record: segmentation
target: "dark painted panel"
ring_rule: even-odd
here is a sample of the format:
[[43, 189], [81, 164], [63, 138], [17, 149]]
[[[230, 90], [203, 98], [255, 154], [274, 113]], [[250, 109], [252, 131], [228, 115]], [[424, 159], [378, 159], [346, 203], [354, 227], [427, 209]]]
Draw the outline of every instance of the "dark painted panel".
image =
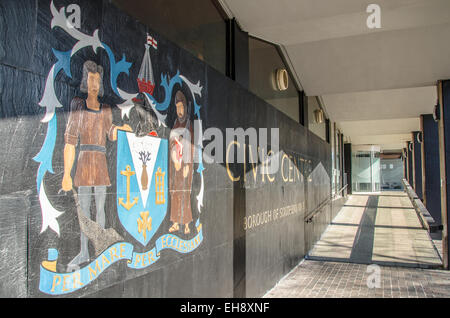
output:
[[440, 171], [435, 167], [439, 167], [439, 147], [438, 124], [434, 120], [432, 115], [422, 115], [423, 121], [423, 142], [424, 152], [425, 184], [426, 206], [435, 221], [439, 224], [441, 224], [441, 211], [440, 188]]
[[413, 157], [413, 152], [411, 151], [412, 147], [412, 146], [411, 142], [408, 142], [407, 145], [407, 155], [408, 173], [408, 181], [411, 186], [415, 185], [414, 184], [414, 173], [412, 155]]
[[418, 137], [419, 132], [413, 132], [414, 144], [413, 148], [414, 152], [414, 164], [415, 186], [415, 191], [418, 196], [422, 201], [423, 199], [422, 178], [422, 158], [421, 145], [418, 141]]
[[303, 125], [306, 128], [308, 128], [309, 124], [308, 111], [308, 98], [305, 93], [304, 91], [300, 91], [299, 94], [299, 123]]
[[348, 194], [352, 194], [352, 182], [351, 163], [352, 156], [351, 153], [351, 148], [352, 148], [350, 143], [346, 143], [348, 144], [344, 144], [344, 164], [345, 162], [344, 173], [345, 171], [347, 177], [346, 184], [348, 185], [346, 190]]
[[407, 152], [406, 148], [403, 148], [402, 153], [403, 170], [403, 176], [406, 180], [408, 175], [407, 159], [406, 154], [407, 156]]
[[443, 111], [440, 115], [440, 120], [443, 121], [444, 139], [443, 149], [440, 149], [440, 151], [445, 153], [440, 155], [441, 160], [445, 160], [445, 169], [442, 182], [446, 182], [446, 193], [442, 195], [446, 195], [446, 202], [447, 206], [444, 210], [447, 216], [442, 215], [442, 218], [448, 222], [444, 226], [444, 231], [447, 230], [447, 234], [443, 232], [443, 239], [447, 238], [447, 245], [443, 241], [443, 247], [447, 246], [447, 250], [443, 252], [444, 256], [448, 258], [443, 260], [443, 263], [449, 265], [449, 260], [450, 254], [448, 253], [448, 249], [450, 241], [450, 237], [448, 235], [448, 224], [450, 208], [449, 206], [450, 202], [450, 177], [449, 179], [450, 173], [450, 130], [450, 81], [447, 80], [442, 82], [442, 107]]

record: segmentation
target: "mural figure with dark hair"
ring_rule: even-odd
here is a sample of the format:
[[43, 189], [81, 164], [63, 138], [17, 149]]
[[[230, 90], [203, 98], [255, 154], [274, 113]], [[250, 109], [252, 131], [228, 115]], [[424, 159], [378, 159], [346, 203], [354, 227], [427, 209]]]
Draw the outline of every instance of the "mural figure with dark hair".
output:
[[[92, 61], [85, 61], [83, 68], [83, 75], [80, 87], [81, 92], [87, 93], [87, 99], [77, 97], [73, 98], [64, 137], [65, 142], [64, 153], [64, 173], [62, 183], [62, 191], [72, 191], [73, 185], [78, 188], [79, 203], [83, 214], [90, 220], [90, 213], [92, 190], [94, 191], [96, 210], [96, 222], [101, 228], [105, 229], [105, 213], [104, 208], [106, 197], [106, 188], [111, 186], [107, 165], [106, 152], [106, 137], [111, 141], [117, 141], [117, 130], [132, 131], [130, 125], [117, 126], [112, 123], [112, 113], [109, 105], [100, 103], [98, 97], [103, 97], [103, 68]], [[88, 234], [81, 231], [80, 242], [81, 246], [79, 254], [69, 263], [68, 270], [78, 269], [80, 264], [89, 261], [88, 242]], [[76, 166], [75, 178], [72, 182], [71, 172], [75, 161], [75, 149], [79, 142], [79, 154]]]

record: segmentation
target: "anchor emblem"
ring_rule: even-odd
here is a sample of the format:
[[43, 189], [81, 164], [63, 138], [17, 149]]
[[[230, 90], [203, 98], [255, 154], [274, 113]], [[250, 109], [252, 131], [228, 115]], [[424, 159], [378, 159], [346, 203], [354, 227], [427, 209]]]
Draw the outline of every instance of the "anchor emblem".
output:
[[131, 169], [130, 165], [127, 165], [125, 169], [125, 171], [120, 171], [121, 175], [126, 176], [127, 180], [127, 199], [125, 203], [122, 201], [125, 199], [121, 198], [118, 199], [119, 205], [122, 205], [125, 209], [130, 210], [134, 205], [138, 203], [138, 197], [135, 197], [133, 201], [134, 202], [130, 202], [130, 177], [134, 175], [136, 173], [133, 171], [131, 171]]

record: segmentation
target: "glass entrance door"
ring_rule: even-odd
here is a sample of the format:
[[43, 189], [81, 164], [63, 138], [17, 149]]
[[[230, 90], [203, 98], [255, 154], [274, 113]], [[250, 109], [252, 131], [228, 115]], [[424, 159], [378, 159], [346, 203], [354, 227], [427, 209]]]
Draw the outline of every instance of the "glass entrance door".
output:
[[380, 157], [380, 152], [378, 147], [374, 146], [366, 146], [362, 147], [355, 147], [352, 153], [352, 188], [353, 192], [376, 192], [380, 191], [381, 172]]

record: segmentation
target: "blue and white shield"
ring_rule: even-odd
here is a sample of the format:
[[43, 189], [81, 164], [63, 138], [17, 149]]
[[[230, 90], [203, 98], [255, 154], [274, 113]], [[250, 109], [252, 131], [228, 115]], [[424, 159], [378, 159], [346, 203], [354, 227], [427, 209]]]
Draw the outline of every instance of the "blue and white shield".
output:
[[168, 140], [151, 136], [138, 137], [133, 133], [118, 131], [117, 166], [117, 209], [120, 222], [131, 235], [144, 246], [149, 242], [160, 226], [166, 216], [168, 203]]

